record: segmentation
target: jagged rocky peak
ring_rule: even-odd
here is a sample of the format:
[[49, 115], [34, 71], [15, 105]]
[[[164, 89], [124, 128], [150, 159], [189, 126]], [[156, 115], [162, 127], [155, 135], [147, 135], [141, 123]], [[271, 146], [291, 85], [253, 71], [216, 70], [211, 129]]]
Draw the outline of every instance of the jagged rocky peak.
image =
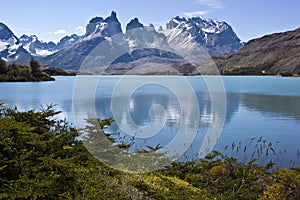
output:
[[38, 37], [35, 35], [31, 35], [31, 38], [34, 40], [38, 40]]
[[178, 17], [173, 18], [166, 24], [166, 28], [169, 29], [175, 29], [173, 28], [182, 29], [180, 28], [196, 30], [200, 31], [199, 30], [206, 33], [219, 33], [226, 30], [227, 29], [231, 29], [231, 27], [225, 22], [217, 20], [212, 19], [204, 18], [200, 16], [199, 17], [185, 18], [181, 18], [177, 16]]
[[156, 30], [153, 24], [151, 23], [149, 24], [147, 25], [149, 26], [146, 26], [147, 29], [152, 31], [156, 31]]
[[225, 22], [212, 19], [209, 19], [201, 17], [185, 18], [181, 18], [177, 16], [177, 17], [171, 19], [166, 25], [166, 30], [159, 31], [164, 33], [169, 38], [175, 38], [172, 36], [177, 35], [178, 37], [182, 37], [181, 39], [177, 38], [177, 42], [189, 36], [193, 40], [204, 47], [210, 55], [223, 54], [233, 52], [239, 50], [243, 45], [243, 44], [234, 32], [230, 25]]
[[119, 22], [117, 18], [117, 15], [115, 11], [112, 11], [110, 16], [107, 17], [104, 21], [108, 23], [113, 22]]
[[178, 25], [182, 24], [180, 23], [188, 22], [186, 18], [182, 17], [181, 19], [179, 16], [175, 16], [177, 17], [171, 19], [166, 25], [167, 30], [168, 29], [172, 29], [178, 27]]
[[30, 40], [30, 37], [28, 35], [24, 34], [19, 38], [21, 42], [22, 41], [26, 41]]
[[93, 18], [89, 21], [89, 22], [86, 27], [86, 35], [89, 35], [93, 33], [96, 29], [97, 24], [98, 24], [104, 21], [105, 20], [101, 17], [95, 17]]
[[110, 37], [111, 37], [122, 32], [121, 25], [122, 24], [118, 21], [117, 16], [115, 11], [112, 11], [110, 16], [109, 16], [103, 21], [107, 23], [106, 24], [102, 29], [100, 29], [103, 36]]
[[37, 39], [39, 38], [35, 35], [33, 35], [29, 36], [24, 34], [25, 35], [22, 35], [19, 39], [22, 44], [23, 45], [27, 45], [29, 43], [34, 42], [38, 41], [36, 42], [41, 42]]
[[128, 23], [126, 27], [126, 31], [138, 28], [144, 28], [144, 25], [139, 22], [138, 18], [135, 18], [133, 19]]
[[110, 37], [114, 35], [122, 32], [120, 22], [118, 21], [116, 12], [112, 11], [111, 14], [111, 15], [104, 19], [101, 17], [96, 17], [90, 20], [88, 25], [86, 27], [86, 32], [85, 36], [88, 36], [94, 34], [101, 33], [101, 36], [108, 37]]
[[81, 39], [79, 38], [81, 37], [76, 34], [71, 34], [73, 35], [63, 37], [60, 41], [68, 40], [71, 41], [78, 41], [76, 40]]
[[68, 47], [77, 42], [80, 38], [81, 37], [75, 34], [70, 35], [72, 36], [66, 36], [61, 39], [57, 44], [56, 49], [60, 50], [61, 49]]
[[94, 24], [104, 21], [105, 20], [101, 17], [96, 17], [92, 18], [89, 22], [89, 23]]
[[194, 17], [189, 19], [189, 22], [198, 26], [201, 27], [204, 32], [211, 33], [219, 33], [229, 28], [231, 28], [227, 23], [222, 21], [211, 19], [204, 18], [200, 17]]
[[5, 24], [0, 22], [0, 40], [5, 41], [11, 40], [10, 43], [13, 43], [18, 42], [18, 39], [13, 33]]

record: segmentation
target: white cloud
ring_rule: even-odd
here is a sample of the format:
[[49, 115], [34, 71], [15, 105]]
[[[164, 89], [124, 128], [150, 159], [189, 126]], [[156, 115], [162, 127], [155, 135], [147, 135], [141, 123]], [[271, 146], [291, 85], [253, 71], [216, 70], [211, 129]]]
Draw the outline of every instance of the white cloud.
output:
[[191, 12], [187, 12], [181, 13], [187, 16], [188, 17], [192, 17], [202, 15], [204, 15], [210, 12], [208, 11], [195, 11]]
[[219, 9], [224, 8], [223, 4], [224, 3], [218, 0], [195, 0], [200, 4], [206, 6], [212, 9]]
[[29, 31], [31, 29], [25, 28], [17, 28], [17, 30], [24, 31]]
[[65, 34], [66, 34], [66, 31], [63, 29], [59, 29], [53, 33], [56, 35]]
[[189, 12], [187, 12], [181, 13], [189, 17], [199, 16], [200, 15], [204, 15], [214, 11], [215, 10], [221, 9], [224, 8], [223, 3], [221, 0], [196, 0], [196, 3], [200, 5], [206, 9], [207, 10], [201, 10]]
[[82, 26], [77, 26], [76, 28], [76, 32], [77, 31], [80, 33], [85, 33], [85, 28]]

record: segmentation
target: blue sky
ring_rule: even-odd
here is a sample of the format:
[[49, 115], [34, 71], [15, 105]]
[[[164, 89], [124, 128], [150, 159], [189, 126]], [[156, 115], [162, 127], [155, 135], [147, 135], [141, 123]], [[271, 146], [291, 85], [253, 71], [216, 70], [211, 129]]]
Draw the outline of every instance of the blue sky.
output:
[[86, 25], [91, 18], [97, 16], [107, 17], [113, 9], [116, 11], [119, 19], [124, 27], [132, 18], [138, 17], [142, 23], [147, 24], [152, 23], [156, 26], [160, 25], [164, 26], [169, 19], [175, 16], [201, 16], [220, 20], [228, 22], [233, 28], [239, 37], [244, 41], [265, 35], [271, 33], [292, 30], [300, 26], [300, 15], [299, 11], [300, 5], [300, 0], [254, 0], [250, 1], [234, 0], [85, 0], [32, 0], [26, 1], [17, 0], [13, 1], [2, 1], [1, 6], [0, 21], [8, 25], [17, 36], [21, 36], [23, 33], [36, 35], [41, 39], [45, 41], [51, 40], [56, 42], [65, 35], [69, 35], [74, 33], [83, 34]]

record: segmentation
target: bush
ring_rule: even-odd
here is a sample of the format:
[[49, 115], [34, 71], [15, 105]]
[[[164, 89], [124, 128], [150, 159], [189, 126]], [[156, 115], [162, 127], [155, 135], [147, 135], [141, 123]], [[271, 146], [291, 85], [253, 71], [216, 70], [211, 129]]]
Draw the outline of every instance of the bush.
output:
[[[160, 170], [147, 173], [126, 173], [109, 168], [94, 158], [86, 149], [81, 141], [77, 139], [80, 134], [75, 128], [70, 126], [65, 120], [61, 120], [54, 117], [61, 112], [55, 110], [51, 105], [38, 111], [32, 110], [25, 112], [7, 108], [0, 103], [0, 199], [259, 199], [300, 199], [300, 169], [281, 169], [270, 172], [270, 166], [257, 166], [254, 159], [245, 164], [240, 163], [234, 158], [225, 156], [215, 151], [197, 162], [175, 163]], [[111, 119], [98, 121], [102, 128], [110, 124]]]

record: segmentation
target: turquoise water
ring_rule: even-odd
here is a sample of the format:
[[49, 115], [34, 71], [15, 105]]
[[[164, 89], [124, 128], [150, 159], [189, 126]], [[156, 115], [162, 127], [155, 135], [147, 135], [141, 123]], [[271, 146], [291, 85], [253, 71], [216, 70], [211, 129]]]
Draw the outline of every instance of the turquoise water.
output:
[[[179, 93], [183, 95], [183, 99], [178, 99], [175, 92], [166, 85], [156, 84], [157, 79], [153, 77], [133, 76], [129, 78], [129, 82], [141, 81], [147, 80], [148, 84], [138, 87], [130, 94], [124, 89], [115, 94], [114, 88], [122, 76], [104, 76], [96, 83], [93, 99], [94, 105], [85, 100], [84, 87], [78, 86], [78, 77], [56, 77], [56, 82], [24, 83], [0, 83], [0, 100], [10, 107], [16, 107], [22, 110], [37, 109], [48, 104], [56, 104], [56, 109], [64, 111], [59, 117], [65, 118], [76, 126], [76, 119], [83, 119], [89, 117], [90, 109], [94, 110], [97, 117], [104, 118], [113, 117], [113, 109], [117, 110], [120, 123], [126, 123], [126, 109], [136, 125], [140, 127], [147, 126], [151, 122], [159, 124], [164, 121], [163, 125], [156, 135], [150, 137], [137, 140], [134, 148], [143, 148], [148, 145], [155, 145], [159, 144], [163, 146], [169, 143], [181, 127], [188, 131], [195, 125], [199, 126], [195, 137], [186, 152], [181, 156], [179, 160], [196, 159], [199, 155], [199, 149], [204, 140], [209, 126], [222, 126], [221, 131], [217, 136], [217, 142], [213, 145], [215, 149], [223, 152], [228, 155], [236, 155], [243, 161], [249, 160], [251, 155], [242, 153], [245, 145], [250, 153], [253, 149], [250, 146], [256, 143], [253, 138], [251, 145], [251, 138], [263, 137], [268, 145], [271, 141], [278, 156], [268, 156], [282, 166], [300, 166], [299, 152], [300, 142], [300, 78], [240, 76], [230, 76], [222, 77], [226, 99], [218, 102], [224, 104], [227, 112], [220, 112], [212, 107], [212, 98], [219, 98], [219, 90], [215, 96], [208, 92], [206, 81], [213, 77], [185, 77], [184, 79], [192, 89], [197, 101], [197, 105], [193, 105], [185, 84], [177, 87]], [[107, 131], [118, 137], [122, 136], [126, 140], [130, 140], [130, 137], [126, 137], [126, 132], [115, 122]], [[124, 112], [118, 108], [118, 104], [112, 105], [112, 98], [117, 102], [125, 102], [127, 106]], [[169, 83], [177, 83], [180, 77], [159, 77]], [[82, 99], [74, 101], [73, 95], [76, 90], [83, 90]], [[235, 150], [230, 149], [234, 140]], [[195, 116], [195, 111], [199, 110], [199, 117]], [[161, 106], [150, 110], [153, 105]], [[241, 148], [236, 151], [237, 145]], [[184, 111], [183, 105], [187, 105]], [[164, 112], [158, 112], [161, 108]], [[90, 88], [87, 83], [86, 89]]]

